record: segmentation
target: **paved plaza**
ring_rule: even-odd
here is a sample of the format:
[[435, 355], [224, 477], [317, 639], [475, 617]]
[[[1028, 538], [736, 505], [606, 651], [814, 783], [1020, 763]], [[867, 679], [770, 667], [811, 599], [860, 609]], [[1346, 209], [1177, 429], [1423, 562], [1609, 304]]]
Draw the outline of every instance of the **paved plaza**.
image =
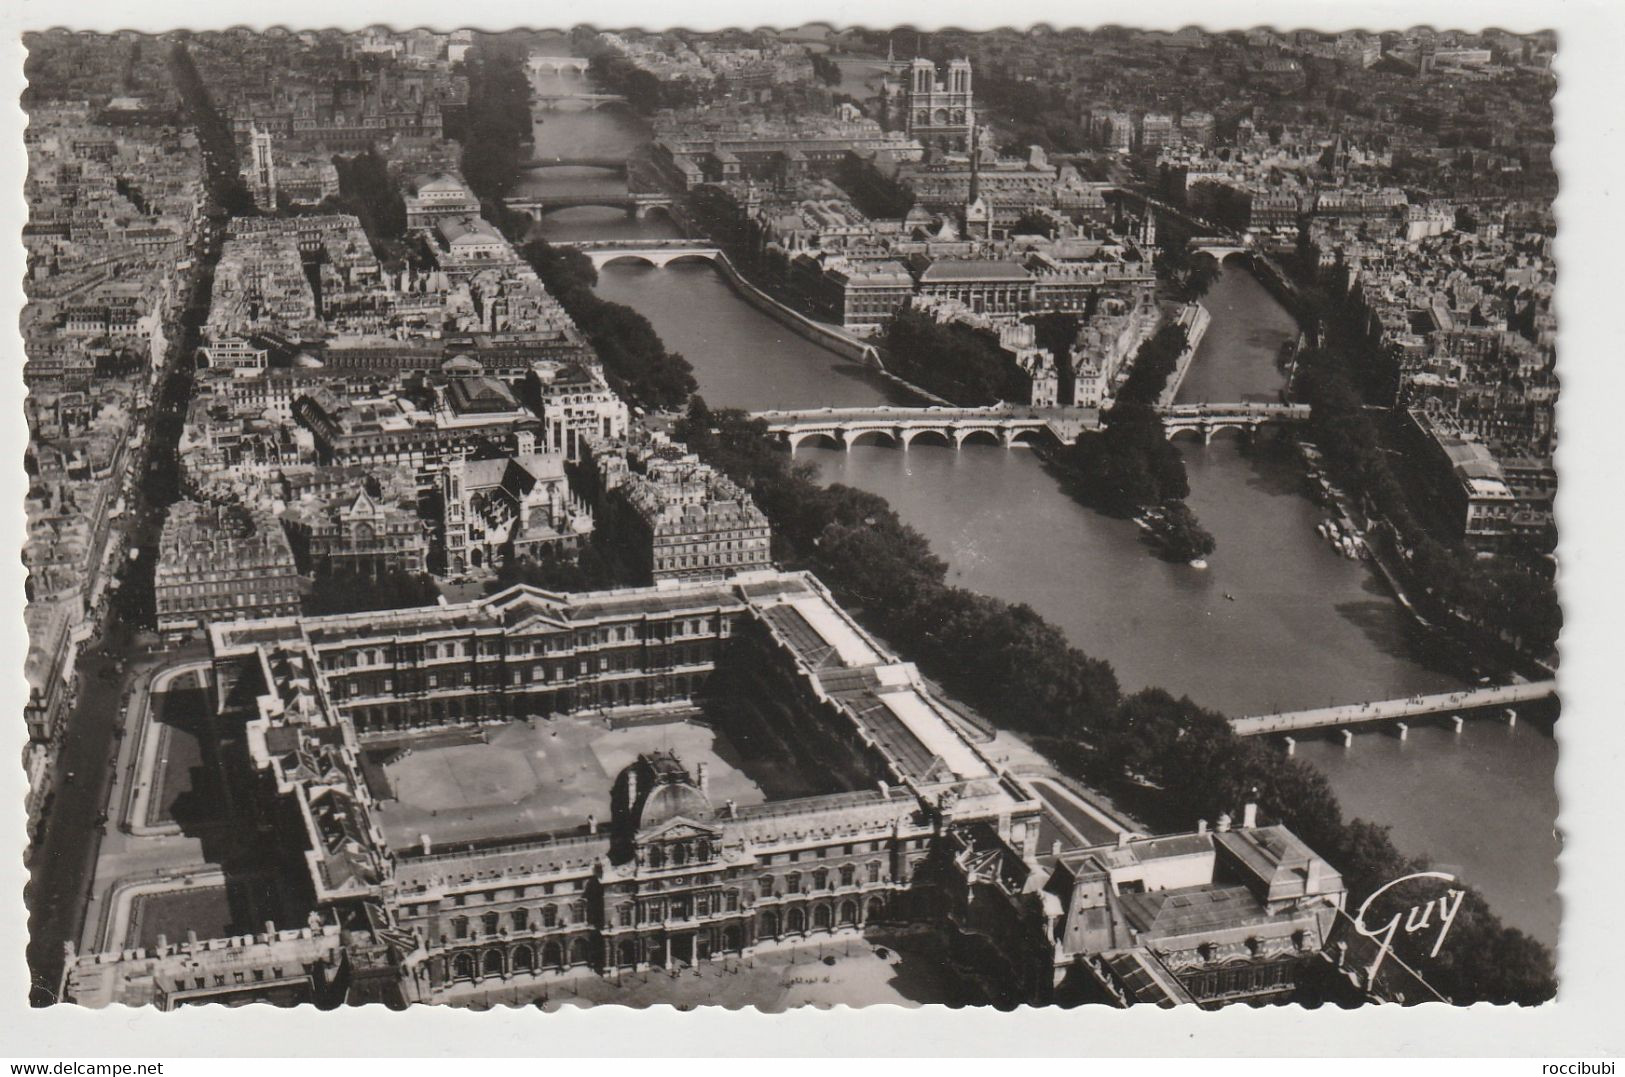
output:
[[383, 767], [394, 799], [386, 801], [377, 815], [392, 845], [415, 845], [423, 834], [442, 845], [565, 831], [584, 826], [590, 814], [603, 824], [610, 819], [610, 791], [615, 776], [644, 752], [671, 750], [688, 768], [707, 763], [712, 799], [719, 804], [730, 799], [742, 806], [761, 803], [765, 798], [758, 784], [729, 760], [738, 758], [716, 731], [693, 721], [677, 720], [612, 729], [603, 719], [580, 716], [530, 722], [516, 721], [486, 731], [485, 739], [453, 744], [434, 736], [370, 744], [367, 751], [392, 757]]
[[879, 933], [867, 937], [851, 936], [776, 948], [768, 946], [749, 958], [722, 958], [674, 971], [656, 969], [599, 976], [591, 972], [462, 989], [448, 1002], [477, 1008], [538, 1004], [550, 1011], [566, 1006], [621, 1005], [635, 1007], [670, 1005], [686, 1009], [700, 1006], [757, 1007], [768, 1013], [802, 1007], [893, 1005], [907, 1006], [980, 1004], [985, 1000], [975, 986], [946, 962], [938, 938], [930, 932]]

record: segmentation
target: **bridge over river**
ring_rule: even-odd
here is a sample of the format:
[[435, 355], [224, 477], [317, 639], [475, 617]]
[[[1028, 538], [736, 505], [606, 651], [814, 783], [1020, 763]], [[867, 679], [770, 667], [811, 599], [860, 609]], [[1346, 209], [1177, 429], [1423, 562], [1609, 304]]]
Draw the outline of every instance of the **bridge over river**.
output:
[[[848, 449], [870, 435], [905, 449], [920, 435], [934, 435], [959, 448], [974, 438], [989, 439], [1006, 447], [1047, 435], [1063, 445], [1073, 443], [1081, 433], [1101, 427], [1100, 409], [1077, 407], [1036, 408], [1010, 405], [977, 408], [931, 407], [883, 407], [761, 411], [753, 416], [766, 422], [770, 432], [794, 449], [809, 438], [827, 438]], [[1207, 441], [1222, 430], [1253, 431], [1267, 425], [1307, 420], [1310, 409], [1305, 405], [1236, 403], [1226, 404], [1177, 405], [1158, 409], [1170, 439], [1181, 432], [1197, 432]]]
[[1543, 680], [1500, 686], [1489, 686], [1455, 692], [1412, 696], [1404, 699], [1375, 701], [1232, 719], [1232, 730], [1239, 736], [1280, 735], [1324, 729], [1340, 729], [1348, 739], [1354, 726], [1396, 721], [1402, 737], [1406, 730], [1403, 719], [1447, 715], [1459, 720], [1460, 712], [1503, 706], [1510, 721], [1517, 719], [1514, 705], [1547, 699], [1556, 693], [1555, 680]]

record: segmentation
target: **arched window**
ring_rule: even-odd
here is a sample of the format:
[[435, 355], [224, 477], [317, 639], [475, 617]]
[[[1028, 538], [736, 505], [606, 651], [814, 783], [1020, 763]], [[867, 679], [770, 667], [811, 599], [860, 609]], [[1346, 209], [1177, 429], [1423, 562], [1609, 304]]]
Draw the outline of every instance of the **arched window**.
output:
[[503, 959], [501, 951], [493, 949], [485, 951], [482, 961], [482, 975], [503, 975]]
[[577, 937], [570, 942], [570, 964], [575, 965], [587, 963], [591, 960], [588, 940], [584, 937]]
[[548, 968], [559, 968], [563, 966], [563, 948], [558, 942], [548, 942], [543, 948], [543, 967]]
[[883, 918], [885, 910], [885, 905], [884, 900], [878, 897], [874, 897], [867, 902], [866, 922], [877, 922]]
[[632, 940], [622, 941], [619, 947], [619, 964], [626, 966], [636, 965], [638, 960], [636, 943]]
[[827, 929], [831, 927], [831, 911], [828, 905], [820, 904], [815, 907], [814, 912], [814, 926], [819, 929]]
[[805, 912], [800, 908], [792, 908], [789, 913], [787, 919], [788, 931], [792, 933], [803, 933], [806, 927]]
[[533, 949], [527, 945], [522, 945], [517, 947], [512, 951], [511, 960], [512, 967], [515, 972], [527, 972], [532, 971], [534, 964]]
[[701, 861], [708, 861], [712, 856], [712, 849], [711, 844], [708, 839], [700, 838], [696, 844], [696, 860]]
[[672, 861], [676, 866], [681, 866], [687, 863], [688, 857], [688, 848], [686, 844], [679, 843], [672, 847]]
[[472, 955], [466, 952], [458, 954], [453, 963], [453, 975], [455, 979], [474, 979], [475, 963]]
[[839, 922], [844, 925], [851, 925], [856, 924], [858, 913], [856, 902], [848, 900], [841, 903], [839, 914]]
[[780, 933], [780, 917], [776, 911], [770, 910], [762, 914], [761, 923], [761, 934], [765, 937], [777, 937]]
[[647, 859], [649, 866], [656, 868], [663, 867], [665, 860], [665, 856], [664, 851], [660, 845], [652, 845], [648, 847], [647, 855]]

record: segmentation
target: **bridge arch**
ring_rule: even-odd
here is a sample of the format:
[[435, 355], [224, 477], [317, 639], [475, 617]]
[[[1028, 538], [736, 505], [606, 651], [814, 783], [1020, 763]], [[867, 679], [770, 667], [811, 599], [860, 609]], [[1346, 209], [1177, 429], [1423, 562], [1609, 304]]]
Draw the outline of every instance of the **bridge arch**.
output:
[[821, 441], [831, 448], [842, 448], [844, 444], [843, 440], [837, 431], [830, 429], [821, 430], [803, 430], [789, 431], [784, 435], [792, 454], [804, 443], [812, 440], [815, 444]]
[[684, 262], [703, 262], [715, 264], [717, 260], [717, 254], [713, 251], [690, 251], [684, 252], [680, 251], [665, 256], [658, 264], [663, 267]]
[[978, 426], [960, 429], [955, 431], [955, 441], [956, 447], [962, 447], [972, 439], [980, 436], [989, 439], [993, 444], [1003, 446], [1005, 443], [1000, 431], [995, 428]]
[[923, 437], [928, 439], [928, 443], [940, 444], [945, 447], [956, 447], [956, 443], [950, 433], [946, 429], [935, 427], [913, 427], [903, 429], [901, 440], [903, 448], [907, 449], [917, 440]]
[[871, 440], [875, 445], [883, 442], [893, 445], [900, 445], [899, 439], [896, 432], [889, 429], [877, 427], [867, 427], [846, 431], [844, 439], [847, 450], [862, 443], [862, 439], [875, 435]]
[[595, 253], [590, 257], [596, 268], [602, 268], [613, 263], [637, 263], [653, 268], [661, 268], [667, 263], [663, 260], [657, 261], [655, 256], [641, 252], [605, 252], [601, 254]]
[[1236, 422], [1221, 422], [1208, 426], [1204, 432], [1204, 442], [1210, 444], [1220, 433], [1234, 433], [1244, 440], [1257, 430], [1256, 424]]
[[1030, 446], [1038, 446], [1044, 439], [1045, 432], [1037, 428], [1015, 428], [1008, 432], [1007, 444], [1013, 446], [1018, 444]]
[[1189, 425], [1172, 425], [1167, 428], [1167, 437], [1169, 441], [1173, 441], [1184, 435], [1192, 435], [1196, 438], [1206, 441], [1203, 430], [1198, 425], [1193, 424]]

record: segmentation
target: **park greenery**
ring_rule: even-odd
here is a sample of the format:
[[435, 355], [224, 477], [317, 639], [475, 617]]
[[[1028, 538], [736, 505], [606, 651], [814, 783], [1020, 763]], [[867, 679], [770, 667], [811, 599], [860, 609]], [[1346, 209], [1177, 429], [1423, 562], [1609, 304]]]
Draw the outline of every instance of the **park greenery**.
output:
[[1115, 403], [1104, 415], [1101, 430], [1085, 432], [1075, 443], [1062, 449], [1055, 457], [1078, 497], [1093, 506], [1113, 514], [1127, 516], [1170, 501], [1180, 501], [1190, 493], [1182, 453], [1167, 439], [1159, 414], [1146, 404], [1126, 400]]
[[988, 330], [956, 323], [940, 324], [929, 313], [906, 307], [897, 310], [881, 340], [887, 366], [892, 373], [934, 394], [962, 406], [983, 406], [1005, 401], [1023, 401], [1031, 398], [1031, 379], [1000, 346], [997, 336]]
[[639, 67], [629, 59], [611, 51], [599, 51], [589, 59], [588, 72], [590, 77], [609, 92], [623, 95], [632, 108], [641, 114], [650, 115], [662, 109], [682, 109], [702, 103], [708, 87], [689, 79], [663, 79]]
[[816, 77], [826, 85], [831, 87], [839, 85], [843, 79], [843, 74], [839, 65], [825, 53], [814, 51], [809, 54], [813, 71]]
[[632, 404], [659, 409], [680, 407], [697, 388], [690, 364], [680, 354], [668, 352], [648, 320], [629, 307], [601, 299], [593, 290], [598, 275], [590, 260], [579, 251], [557, 248], [541, 240], [525, 243], [520, 252], [539, 275], [550, 295], [557, 299], [588, 339], [600, 359], [610, 386]]
[[425, 574], [410, 574], [398, 571], [388, 571], [375, 574], [343, 570], [318, 573], [302, 602], [303, 612], [310, 616], [410, 608], [436, 604], [439, 594], [431, 578]]
[[894, 220], [904, 218], [915, 205], [915, 194], [908, 185], [880, 171], [872, 160], [865, 159], [854, 153], [848, 153], [837, 167], [835, 181], [864, 215], [876, 220]]
[[384, 158], [372, 146], [365, 151], [349, 157], [338, 155], [333, 158], [339, 181], [339, 201], [343, 210], [353, 214], [358, 218], [375, 250], [381, 253], [398, 247], [406, 232], [407, 220], [404, 200]]
[[1166, 437], [1156, 406], [1186, 344], [1186, 333], [1178, 324], [1167, 324], [1162, 327], [1138, 349], [1129, 374], [1117, 390], [1114, 403], [1104, 414], [1102, 429], [1084, 432], [1073, 445], [1064, 447], [1053, 457], [1070, 493], [1084, 503], [1117, 516], [1146, 514], [1152, 528], [1151, 534], [1161, 553], [1170, 560], [1189, 561], [1212, 553], [1217, 543], [1184, 502], [1190, 491], [1183, 455]]

